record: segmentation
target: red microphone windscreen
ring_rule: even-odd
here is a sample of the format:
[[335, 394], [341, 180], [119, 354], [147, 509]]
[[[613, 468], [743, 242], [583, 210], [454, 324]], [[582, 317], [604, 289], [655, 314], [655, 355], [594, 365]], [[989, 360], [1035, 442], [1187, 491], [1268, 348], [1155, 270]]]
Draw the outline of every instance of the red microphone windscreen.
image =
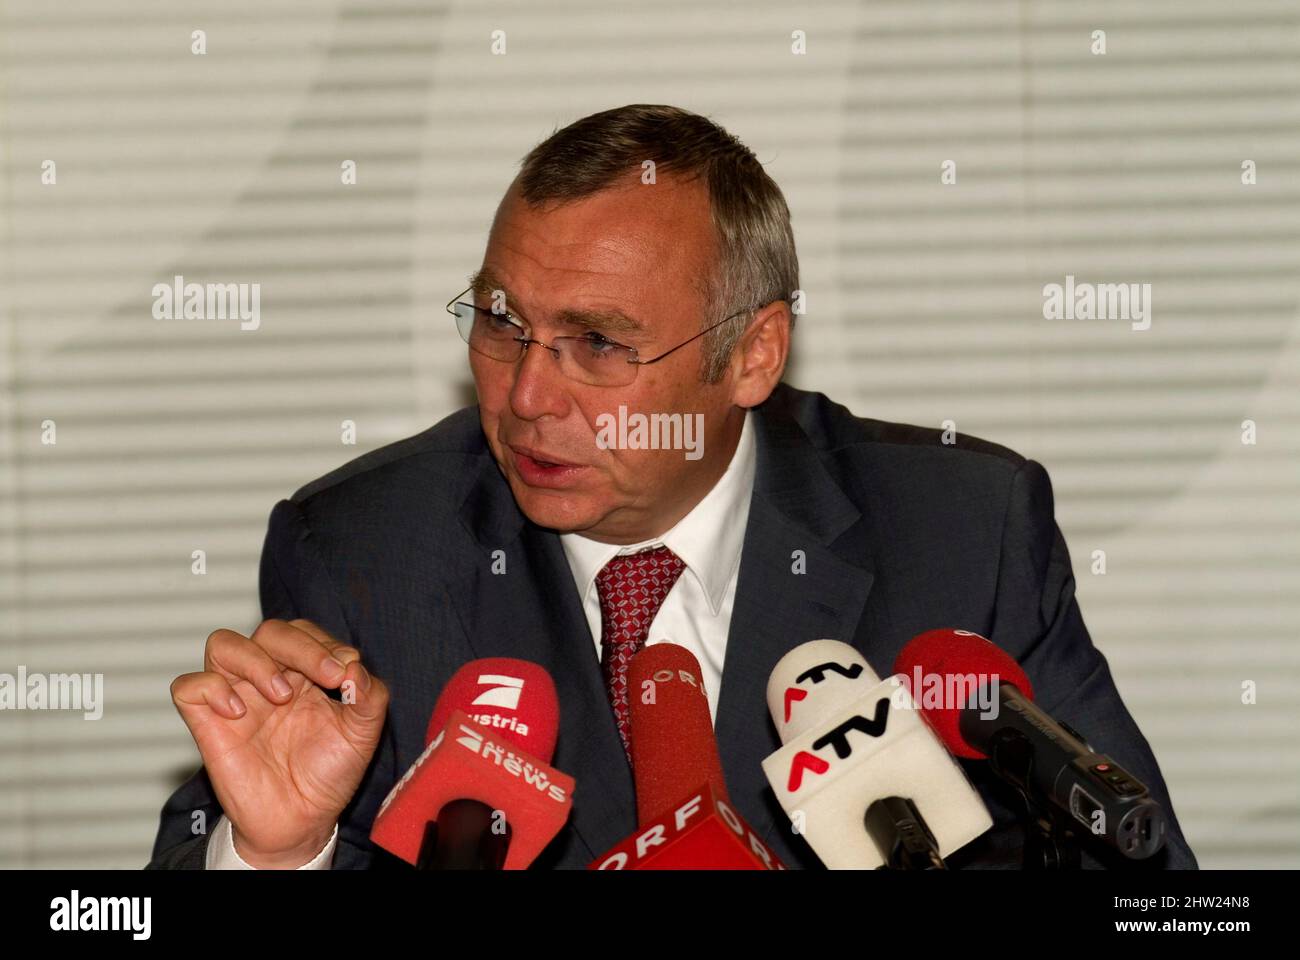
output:
[[483, 727], [459, 710], [451, 711], [444, 726], [382, 802], [371, 830], [371, 841], [416, 866], [429, 821], [438, 818], [445, 805], [452, 800], [476, 800], [490, 808], [512, 831], [504, 869], [526, 869], [563, 827], [571, 811], [574, 780]]
[[700, 664], [690, 652], [680, 645], [662, 642], [647, 646], [634, 656], [628, 668], [628, 698], [630, 714], [632, 764], [637, 800], [638, 821], [642, 826], [665, 813], [671, 806], [708, 784], [724, 800], [727, 795]]
[[1029, 679], [1020, 666], [1011, 656], [984, 637], [968, 631], [943, 627], [920, 634], [907, 643], [896, 658], [893, 669], [895, 674], [904, 674], [910, 693], [950, 752], [957, 756], [972, 759], [987, 759], [986, 755], [969, 744], [960, 732], [960, 717], [965, 701], [951, 698], [949, 693], [975, 689], [968, 683], [951, 683], [949, 677], [975, 678], [976, 682], [993, 681], [1011, 684], [1032, 701], [1033, 693]]
[[501, 739], [509, 742], [548, 764], [553, 756], [559, 725], [559, 708], [556, 690], [549, 673], [537, 664], [513, 658], [485, 658], [471, 661], [460, 668], [446, 684], [435, 706], [426, 736], [426, 743], [430, 743], [445, 728], [452, 711], [459, 710]]

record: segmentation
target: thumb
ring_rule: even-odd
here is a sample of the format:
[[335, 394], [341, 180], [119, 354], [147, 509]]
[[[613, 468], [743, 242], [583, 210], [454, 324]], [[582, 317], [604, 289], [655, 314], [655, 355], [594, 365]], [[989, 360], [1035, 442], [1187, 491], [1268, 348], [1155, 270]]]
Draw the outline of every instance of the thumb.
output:
[[344, 693], [341, 722], [346, 733], [351, 739], [373, 743], [378, 740], [386, 715], [389, 696], [386, 685], [367, 671], [358, 659], [348, 664], [340, 688]]

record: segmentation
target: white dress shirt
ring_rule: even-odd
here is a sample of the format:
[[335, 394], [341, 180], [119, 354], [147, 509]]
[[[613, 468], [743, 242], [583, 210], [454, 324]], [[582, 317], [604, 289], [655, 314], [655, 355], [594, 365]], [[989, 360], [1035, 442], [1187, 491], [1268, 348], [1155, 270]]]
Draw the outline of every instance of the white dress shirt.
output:
[[716, 719], [716, 710], [756, 464], [751, 412], [746, 413], [738, 446], [726, 470], [706, 496], [671, 529], [657, 537], [632, 545], [605, 544], [574, 534], [560, 534], [600, 660], [602, 623], [596, 576], [605, 565], [616, 556], [664, 545], [686, 564], [651, 624], [646, 645], [668, 641], [685, 647], [699, 660], [712, 718]]
[[[652, 539], [630, 545], [605, 544], [576, 534], [560, 534], [561, 540], [596, 647], [597, 661], [601, 653], [601, 612], [595, 579], [600, 570], [614, 557], [662, 545], [668, 547], [686, 565], [651, 624], [647, 645], [669, 641], [687, 648], [700, 662], [711, 715], [715, 721], [728, 635], [756, 467], [756, 454], [752, 411], [747, 411], [738, 445], [725, 472], [702, 500], [671, 529]], [[254, 869], [235, 853], [229, 821], [222, 815], [208, 843], [206, 869]], [[296, 869], [329, 869], [337, 842], [337, 824], [333, 836], [316, 858]]]

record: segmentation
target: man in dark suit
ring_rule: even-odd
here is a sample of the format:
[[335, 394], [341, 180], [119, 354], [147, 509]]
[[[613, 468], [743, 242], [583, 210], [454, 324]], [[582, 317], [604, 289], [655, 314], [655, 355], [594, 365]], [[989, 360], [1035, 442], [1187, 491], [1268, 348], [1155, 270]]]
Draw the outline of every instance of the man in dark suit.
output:
[[[166, 804], [150, 867], [376, 867], [390, 862], [367, 838], [381, 800], [419, 754], [437, 693], [460, 665], [479, 656], [534, 660], [555, 677], [562, 711], [554, 765], [577, 779], [572, 818], [536, 865], [581, 868], [637, 826], [618, 688], [621, 657], [665, 631], [700, 654], [729, 792], [740, 813], [790, 867], [819, 864], [775, 802], [759, 763], [780, 744], [766, 711], [766, 679], [783, 653], [813, 638], [852, 642], [882, 676], [909, 638], [933, 627], [959, 627], [987, 635], [1024, 665], [1042, 707], [1078, 730], [1149, 786], [1170, 817], [1167, 848], [1143, 867], [1194, 867], [1151, 750], [1124, 706], [1079, 614], [1067, 549], [1054, 520], [1051, 486], [1041, 465], [986, 441], [857, 417], [825, 397], [782, 384], [799, 285], [788, 212], [778, 189], [746, 148], [708, 120], [672, 107], [630, 106], [581, 119], [532, 150], [502, 203], [472, 287], [449, 306], [467, 343], [479, 401], [419, 435], [365, 455], [305, 487], [273, 509], [260, 572], [264, 622], [251, 637], [219, 630], [209, 638], [204, 671], [177, 678], [172, 693], [206, 763]], [[998, 825], [948, 859], [951, 866], [1018, 867], [1023, 839], [1010, 795], [981, 764], [963, 762]], [[616, 570], [645, 560], [668, 576], [639, 628], [618, 620]], [[690, 450], [655, 447], [601, 427], [627, 411], [700, 424]], [[1089, 848], [1084, 866], [1114, 863]]]

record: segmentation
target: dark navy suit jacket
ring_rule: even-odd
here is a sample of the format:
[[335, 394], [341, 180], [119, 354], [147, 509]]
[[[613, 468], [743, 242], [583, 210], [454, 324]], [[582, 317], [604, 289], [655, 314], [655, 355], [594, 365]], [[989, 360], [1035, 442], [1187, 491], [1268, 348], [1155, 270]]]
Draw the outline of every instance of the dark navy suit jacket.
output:
[[[1003, 447], [968, 436], [946, 446], [937, 430], [860, 418], [822, 395], [781, 384], [756, 411], [756, 474], [714, 725], [730, 795], [743, 816], [790, 867], [820, 865], [776, 803], [759, 763], [779, 746], [764, 698], [768, 676], [783, 653], [811, 639], [834, 638], [854, 644], [881, 677], [889, 675], [896, 653], [913, 635], [938, 627], [959, 627], [986, 635], [1020, 661], [1034, 684], [1037, 702], [1147, 784], [1170, 818], [1167, 848], [1138, 868], [1195, 868], [1149, 745], [1125, 707], [1080, 615], [1066, 545], [1055, 522], [1051, 486], [1044, 467]], [[361, 651], [366, 664], [392, 691], [388, 720], [374, 759], [341, 821], [334, 868], [383, 867], [393, 860], [367, 840], [380, 801], [421, 751], [435, 699], [450, 676], [469, 659], [501, 655], [534, 661], [550, 671], [558, 687], [562, 721], [553, 765], [577, 778], [572, 818], [535, 866], [581, 868], [636, 828], [633, 783], [602, 683], [595, 647], [558, 534], [535, 525], [522, 514], [482, 435], [477, 407], [468, 407], [419, 434], [362, 456], [306, 486], [273, 508], [262, 558], [259, 586], [264, 618], [308, 618]], [[190, 836], [191, 812], [203, 808], [211, 824], [221, 811], [202, 768], [164, 806], [150, 868], [202, 868], [207, 836]], [[948, 858], [954, 867], [1020, 867], [1023, 834], [1012, 810], [1016, 795], [992, 778], [985, 762], [961, 761], [994, 815], [995, 829]], [[1118, 865], [1103, 854], [1084, 852], [1084, 867]], [[493, 551], [504, 551], [506, 574], [491, 572]], [[796, 574], [795, 551], [806, 557], [806, 572]]]

